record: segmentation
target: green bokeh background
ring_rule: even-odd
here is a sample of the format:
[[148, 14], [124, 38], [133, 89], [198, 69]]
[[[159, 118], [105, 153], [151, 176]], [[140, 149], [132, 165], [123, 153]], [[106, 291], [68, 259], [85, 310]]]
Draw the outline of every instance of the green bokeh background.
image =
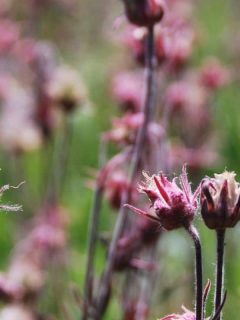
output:
[[[88, 168], [98, 168], [98, 152], [101, 132], [110, 127], [110, 117], [118, 112], [116, 106], [110, 95], [109, 81], [112, 70], [116, 70], [122, 49], [112, 43], [111, 38], [114, 32], [113, 25], [114, 19], [122, 13], [121, 1], [77, 1], [77, 9], [69, 13], [53, 6], [40, 15], [37, 33], [40, 39], [48, 39], [57, 45], [63, 61], [75, 67], [81, 74], [89, 89], [91, 112], [79, 112], [73, 116], [74, 134], [65, 186], [61, 202], [68, 209], [70, 221], [69, 232], [69, 253], [65, 269], [58, 272], [51, 268], [48, 284], [39, 306], [40, 310], [58, 314], [58, 319], [65, 319], [62, 312], [63, 300], [76, 320], [79, 313], [70, 290], [73, 285], [82, 290], [85, 269], [88, 219], [92, 201], [93, 193], [86, 185], [86, 181], [89, 177]], [[191, 309], [193, 298], [193, 277], [192, 262], [193, 254], [192, 245], [182, 230], [164, 235], [160, 244], [160, 265], [161, 271], [158, 281], [158, 292], [154, 298], [152, 320], [167, 313], [178, 312], [182, 304]], [[217, 0], [211, 1], [196, 1], [195, 21], [201, 32], [201, 42], [194, 52], [193, 65], [197, 65], [208, 56], [217, 56], [237, 74], [240, 56], [234, 57], [232, 48], [240, 39], [238, 15], [240, 6], [236, 1]], [[222, 164], [207, 173], [225, 169], [235, 170], [240, 178], [240, 116], [239, 112], [240, 98], [239, 81], [234, 81], [232, 84], [218, 93], [214, 103], [215, 126], [219, 140], [219, 150], [223, 159]], [[20, 164], [21, 172], [14, 170], [13, 165], [2, 151], [0, 158], [2, 184], [8, 183], [15, 184], [23, 178], [27, 181], [22, 190], [10, 191], [4, 197], [4, 201], [25, 203], [25, 196], [31, 191], [37, 198], [42, 187], [44, 171], [42, 159], [46, 150], [23, 156]], [[238, 226], [233, 230], [228, 230], [226, 242], [226, 285], [228, 296], [224, 311], [226, 320], [239, 320], [237, 310], [240, 297], [240, 251], [238, 246], [240, 238], [240, 227]], [[29, 215], [24, 211], [16, 215], [1, 213], [0, 218], [0, 250], [1, 254], [0, 265], [2, 271], [6, 270], [14, 247], [24, 235], [22, 225], [29, 220]], [[205, 280], [214, 278], [215, 240], [213, 232], [207, 230], [199, 219], [198, 224], [201, 231], [203, 246]], [[107, 205], [105, 205], [101, 222], [101, 230], [111, 230], [114, 218]], [[110, 320], [122, 319], [116, 298], [112, 303], [105, 319]], [[99, 245], [97, 264], [100, 273], [105, 259], [105, 250]], [[15, 7], [20, 20], [23, 14], [23, 7]], [[61, 293], [56, 295], [56, 288], [60, 284], [62, 289]], [[212, 296], [207, 306], [211, 310]], [[162, 287], [165, 291], [160, 295]], [[121, 281], [119, 276], [115, 281]], [[36, 202], [36, 212], [38, 207]]]

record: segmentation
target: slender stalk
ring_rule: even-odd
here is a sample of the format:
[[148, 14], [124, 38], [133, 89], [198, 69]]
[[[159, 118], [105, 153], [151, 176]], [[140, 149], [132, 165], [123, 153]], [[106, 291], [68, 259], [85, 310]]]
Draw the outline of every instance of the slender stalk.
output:
[[192, 239], [194, 243], [195, 249], [195, 260], [196, 258], [195, 265], [196, 271], [195, 275], [196, 279], [196, 300], [195, 304], [196, 320], [202, 320], [203, 318], [203, 286], [202, 265], [202, 255], [201, 244], [198, 232], [196, 228], [192, 225], [186, 227], [187, 232], [188, 232]]
[[[153, 291], [154, 283], [156, 282], [157, 274], [157, 270], [154, 270], [150, 272], [146, 272], [143, 276], [141, 280], [140, 287], [140, 292], [138, 302], [136, 308], [136, 312], [135, 319], [140, 320], [146, 320], [148, 316], [148, 312], [146, 312], [146, 305], [149, 309], [150, 308], [151, 300], [152, 294], [153, 296]], [[148, 254], [148, 260], [151, 261], [156, 261], [157, 249], [157, 241], [153, 246], [148, 249], [150, 251]]]
[[[217, 259], [216, 278], [215, 298], [215, 312], [216, 312], [221, 304], [222, 300], [223, 283], [224, 269], [224, 246], [225, 234], [225, 230], [218, 230], [216, 231], [217, 237]], [[217, 320], [221, 320], [222, 316], [220, 311], [220, 313], [216, 319]]]
[[98, 234], [99, 219], [100, 215], [102, 199], [103, 191], [102, 187], [98, 186], [95, 191], [93, 206], [90, 221], [89, 229], [88, 233], [90, 236], [88, 242], [88, 250], [87, 259], [86, 272], [84, 290], [84, 306], [83, 311], [82, 320], [88, 319], [89, 308], [92, 304], [92, 289], [93, 283], [94, 265], [94, 261], [95, 251]]
[[73, 131], [73, 125], [71, 117], [67, 116], [65, 120], [64, 126], [62, 134], [56, 144], [55, 149], [53, 152], [53, 157], [51, 166], [51, 170], [48, 179], [46, 201], [55, 201], [59, 199], [61, 195], [63, 189], [66, 176], [69, 157]]
[[[130, 165], [129, 175], [130, 179], [130, 185], [133, 183], [137, 173], [141, 159], [146, 139], [147, 132], [147, 128], [154, 110], [155, 98], [154, 72], [156, 63], [154, 43], [154, 27], [149, 27], [148, 31], [147, 46], [146, 50], [147, 54], [146, 63], [146, 95], [143, 112], [144, 112], [144, 121], [138, 132], [136, 143], [134, 147], [133, 154]], [[122, 231], [126, 221], [128, 209], [122, 205], [129, 202], [129, 192], [125, 192], [122, 198], [122, 204], [115, 226], [111, 243], [110, 244], [108, 258], [96, 300], [96, 319], [101, 320], [106, 309], [111, 284], [112, 274], [118, 241], [122, 233]]]
[[[83, 299], [84, 301], [82, 317], [81, 319], [84, 320], [88, 319], [90, 313], [90, 307], [92, 307], [92, 303], [93, 295], [92, 297], [93, 290], [94, 268], [94, 260], [96, 248], [98, 237], [100, 214], [102, 205], [103, 189], [103, 185], [98, 180], [97, 182], [94, 195], [93, 204], [91, 212], [90, 221], [88, 229], [88, 245], [87, 254], [86, 273], [84, 287], [84, 294]], [[100, 168], [104, 168], [106, 161], [107, 148], [105, 139], [101, 139], [100, 145], [99, 156], [99, 164]]]

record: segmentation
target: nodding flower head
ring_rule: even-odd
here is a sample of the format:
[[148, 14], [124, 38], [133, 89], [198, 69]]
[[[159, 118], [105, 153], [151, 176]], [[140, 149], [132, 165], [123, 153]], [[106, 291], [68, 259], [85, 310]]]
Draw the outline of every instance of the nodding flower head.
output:
[[206, 225], [211, 229], [215, 229], [217, 230], [234, 227], [240, 219], [240, 185], [235, 179], [236, 173], [226, 171], [221, 174], [215, 174], [213, 178], [205, 178], [202, 183], [201, 188], [201, 210], [202, 216]]
[[182, 170], [182, 173], [179, 177], [180, 187], [176, 184], [177, 177], [170, 182], [162, 172], [158, 175], [154, 175], [151, 177], [144, 173], [146, 180], [146, 182], [140, 186], [140, 192], [146, 193], [152, 204], [150, 210], [147, 212], [132, 206], [127, 205], [131, 210], [141, 215], [151, 218], [151, 219], [159, 222], [164, 229], [171, 230], [183, 227], [188, 227], [195, 215], [198, 205], [197, 199], [199, 192], [199, 187], [193, 195], [190, 184], [187, 177], [186, 167], [184, 166]]
[[180, 315], [178, 314], [173, 314], [166, 316], [163, 318], [162, 318], [158, 320], [195, 320], [196, 318], [195, 313], [194, 313], [190, 311], [184, 307], [182, 307], [184, 311], [184, 313]]
[[163, 17], [164, 11], [163, 4], [162, 0], [123, 0], [127, 17], [131, 23], [132, 23], [139, 26], [151, 26], [160, 21]]

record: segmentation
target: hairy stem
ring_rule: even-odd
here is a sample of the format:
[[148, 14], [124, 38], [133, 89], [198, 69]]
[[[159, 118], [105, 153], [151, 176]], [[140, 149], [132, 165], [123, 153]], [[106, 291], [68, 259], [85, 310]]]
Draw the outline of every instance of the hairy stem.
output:
[[192, 225], [191, 225], [186, 228], [194, 243], [195, 249], [195, 260], [196, 258], [195, 265], [196, 271], [195, 275], [196, 279], [196, 299], [195, 304], [196, 320], [202, 320], [203, 318], [203, 286], [202, 265], [202, 254], [200, 238], [197, 229]]
[[[225, 230], [218, 230], [216, 231], [217, 235], [217, 259], [216, 278], [215, 298], [215, 312], [216, 312], [221, 304], [222, 300], [223, 283], [224, 269], [224, 246], [225, 234]], [[222, 318], [221, 314], [221, 312], [216, 320], [220, 320]]]
[[[146, 139], [148, 125], [153, 114], [155, 102], [155, 96], [154, 73], [156, 62], [154, 44], [154, 28], [149, 26], [146, 50], [147, 55], [146, 62], [146, 95], [143, 112], [144, 112], [144, 121], [140, 129], [139, 129], [131, 160], [129, 174], [130, 185], [133, 183], [139, 168], [139, 166]], [[128, 209], [122, 205], [130, 201], [129, 200], [130, 196], [129, 192], [125, 192], [122, 199], [122, 204], [115, 226], [111, 243], [110, 244], [108, 258], [96, 300], [96, 319], [101, 320], [107, 307], [107, 302], [109, 295], [113, 269], [118, 241], [122, 233], [123, 227], [125, 225]]]

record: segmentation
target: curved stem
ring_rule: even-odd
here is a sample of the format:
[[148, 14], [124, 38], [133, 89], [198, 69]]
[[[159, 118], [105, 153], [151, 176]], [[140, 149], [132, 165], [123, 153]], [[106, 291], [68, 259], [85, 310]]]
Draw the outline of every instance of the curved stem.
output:
[[[143, 112], [144, 114], [144, 121], [138, 132], [135, 146], [134, 147], [133, 153], [130, 165], [129, 175], [130, 185], [133, 183], [137, 173], [145, 144], [147, 132], [147, 128], [153, 114], [155, 103], [155, 93], [154, 72], [156, 63], [154, 43], [154, 28], [152, 25], [148, 30], [147, 46], [146, 50], [147, 54], [146, 63], [146, 95]], [[129, 192], [125, 192], [122, 198], [122, 204], [115, 226], [111, 243], [110, 244], [108, 258], [96, 300], [96, 319], [101, 320], [108, 304], [109, 294], [116, 251], [118, 241], [122, 233], [126, 221], [128, 209], [122, 205], [124, 204], [129, 202]]]
[[[222, 300], [223, 283], [224, 267], [224, 246], [225, 234], [225, 230], [218, 230], [216, 231], [217, 237], [217, 259], [216, 278], [215, 298], [215, 312], [216, 312], [221, 304]], [[220, 320], [221, 318], [221, 313], [220, 313], [217, 318], [216, 320]]]
[[202, 320], [203, 316], [203, 289], [202, 262], [202, 254], [200, 238], [197, 229], [192, 225], [191, 225], [187, 227], [186, 228], [194, 243], [195, 249], [195, 260], [196, 258], [195, 265], [196, 271], [195, 275], [196, 279], [196, 300], [195, 304], [196, 320]]

